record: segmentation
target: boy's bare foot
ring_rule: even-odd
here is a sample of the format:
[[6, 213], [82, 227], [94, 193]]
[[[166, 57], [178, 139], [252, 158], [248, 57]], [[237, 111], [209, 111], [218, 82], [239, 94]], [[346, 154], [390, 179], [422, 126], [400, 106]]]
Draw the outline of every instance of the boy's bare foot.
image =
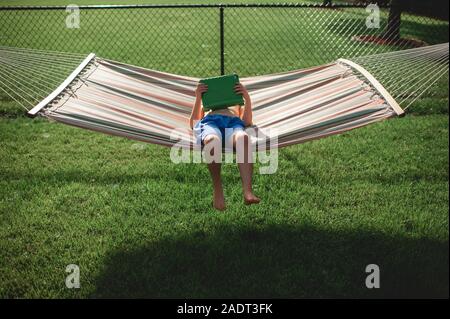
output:
[[248, 193], [250, 194], [244, 194], [244, 201], [245, 205], [258, 204], [260, 202], [260, 198], [259, 198], [252, 193]]
[[225, 204], [225, 200], [223, 194], [218, 194], [220, 195], [214, 195], [213, 202], [213, 204], [214, 208], [220, 211], [221, 211], [225, 210], [226, 206]]

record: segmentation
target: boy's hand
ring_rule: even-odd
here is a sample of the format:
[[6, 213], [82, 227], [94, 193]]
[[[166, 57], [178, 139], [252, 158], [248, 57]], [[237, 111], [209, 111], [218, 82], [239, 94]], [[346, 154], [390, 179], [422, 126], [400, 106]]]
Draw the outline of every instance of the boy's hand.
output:
[[197, 87], [195, 91], [195, 94], [197, 98], [201, 98], [202, 94], [206, 92], [207, 92], [208, 87], [207, 86], [207, 85], [202, 83], [198, 83]]
[[249, 96], [248, 92], [246, 88], [243, 84], [239, 83], [237, 84], [236, 84], [234, 88], [236, 93], [238, 94], [242, 94], [243, 98], [245, 99], [249, 99]]

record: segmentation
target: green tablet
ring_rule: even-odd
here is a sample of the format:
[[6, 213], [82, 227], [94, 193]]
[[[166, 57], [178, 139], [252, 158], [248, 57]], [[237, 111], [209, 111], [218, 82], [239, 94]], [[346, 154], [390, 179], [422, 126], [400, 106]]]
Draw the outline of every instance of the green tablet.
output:
[[199, 82], [206, 84], [208, 88], [207, 92], [203, 93], [202, 97], [203, 109], [208, 110], [224, 109], [231, 106], [238, 105], [244, 105], [244, 101], [241, 94], [236, 94], [234, 90], [234, 86], [239, 82], [239, 78], [237, 74], [228, 75], [203, 79]]

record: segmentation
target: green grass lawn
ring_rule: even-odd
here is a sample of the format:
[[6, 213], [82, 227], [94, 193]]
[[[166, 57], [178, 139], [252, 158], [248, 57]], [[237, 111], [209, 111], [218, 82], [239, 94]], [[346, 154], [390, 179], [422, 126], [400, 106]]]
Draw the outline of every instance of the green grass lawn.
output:
[[[230, 163], [224, 166], [224, 181], [228, 207], [226, 213], [218, 213], [211, 208], [209, 177], [204, 166], [192, 164], [174, 165], [169, 160], [169, 151], [164, 148], [106, 136], [40, 120], [4, 119], [0, 120], [1, 224], [0, 241], [2, 256], [0, 263], [2, 278], [0, 294], [4, 297], [76, 297], [99, 296], [198, 297], [243, 297], [424, 296], [444, 296], [448, 288], [448, 117], [439, 115], [413, 116], [384, 122], [343, 135], [284, 149], [280, 153], [279, 169], [275, 175], [255, 175], [255, 192], [263, 198], [261, 205], [249, 207], [243, 205], [237, 168]], [[381, 291], [369, 291], [364, 286], [364, 267], [371, 262], [380, 265], [383, 272]], [[65, 266], [71, 263], [81, 265], [82, 289], [74, 291], [64, 287]]]
[[[275, 175], [255, 175], [255, 192], [263, 199], [260, 205], [248, 207], [242, 203], [239, 174], [235, 165], [224, 164], [223, 175], [228, 208], [225, 213], [218, 213], [211, 208], [211, 189], [207, 170], [202, 164], [171, 164], [168, 149], [95, 133], [37, 119], [27, 119], [18, 107], [4, 96], [0, 96], [0, 298], [133, 297], [448, 297], [449, 158], [448, 77], [433, 87], [433, 92], [414, 104], [406, 117], [382, 122], [344, 134], [279, 150], [279, 169]], [[66, 50], [76, 46], [89, 52], [93, 46], [101, 55], [133, 63], [192, 74], [197, 64], [202, 66], [196, 72], [207, 75], [217, 72], [216, 18], [201, 20], [208, 29], [208, 43], [194, 32], [189, 45], [179, 39], [176, 30], [193, 18], [180, 12], [167, 21], [168, 16], [147, 13], [141, 17], [152, 18], [157, 31], [136, 33], [136, 22], [113, 28], [114, 23], [94, 17], [85, 21], [100, 28], [100, 33], [81, 33], [70, 38], [67, 30], [55, 29], [55, 21], [41, 25], [34, 34], [33, 27], [21, 14], [2, 23], [11, 31], [3, 34], [1, 45], [18, 44], [39, 48], [57, 48], [67, 36]], [[318, 60], [311, 53], [295, 64], [282, 62], [293, 57], [298, 47], [281, 36], [281, 25], [300, 26], [297, 20], [284, 22], [282, 13], [273, 24], [280, 28], [265, 29], [260, 21], [247, 45], [261, 47], [253, 63], [245, 64], [251, 55], [229, 51], [228, 65], [244, 74], [265, 73], [284, 68], [305, 66]], [[432, 27], [437, 38], [448, 41], [448, 34], [440, 34], [449, 24], [433, 20], [427, 24], [406, 23], [405, 35], [419, 38], [427, 36], [426, 30]], [[381, 268], [381, 290], [365, 289], [365, 266], [374, 263]], [[65, 288], [65, 269], [68, 264], [80, 265], [82, 288], [73, 290]], [[328, 41], [344, 41], [343, 35], [331, 28], [321, 39], [304, 38], [314, 53]], [[163, 35], [171, 40], [168, 45], [181, 50], [169, 50], [165, 56], [142, 39], [149, 36], [159, 44]], [[272, 40], [287, 44], [279, 59], [275, 59], [275, 50], [264, 56]], [[24, 1], [3, 1], [2, 4], [31, 4]], [[64, 1], [42, 1], [38, 4], [60, 4]], [[236, 47], [241, 41], [236, 37], [228, 42]], [[318, 58], [329, 59], [334, 54], [329, 52]], [[126, 44], [127, 50], [119, 50], [121, 41]], [[113, 22], [121, 21], [124, 16], [117, 16]], [[138, 56], [147, 49], [148, 56]]]

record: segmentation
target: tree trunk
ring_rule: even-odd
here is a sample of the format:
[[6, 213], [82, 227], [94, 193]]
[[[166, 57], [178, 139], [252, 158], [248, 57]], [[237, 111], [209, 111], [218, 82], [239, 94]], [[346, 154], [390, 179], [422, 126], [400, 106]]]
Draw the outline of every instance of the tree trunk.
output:
[[384, 35], [384, 38], [390, 41], [394, 41], [396, 42], [400, 40], [401, 15], [403, 10], [402, 1], [400, 0], [392, 0], [391, 3], [391, 8], [389, 13], [388, 24], [387, 29]]

